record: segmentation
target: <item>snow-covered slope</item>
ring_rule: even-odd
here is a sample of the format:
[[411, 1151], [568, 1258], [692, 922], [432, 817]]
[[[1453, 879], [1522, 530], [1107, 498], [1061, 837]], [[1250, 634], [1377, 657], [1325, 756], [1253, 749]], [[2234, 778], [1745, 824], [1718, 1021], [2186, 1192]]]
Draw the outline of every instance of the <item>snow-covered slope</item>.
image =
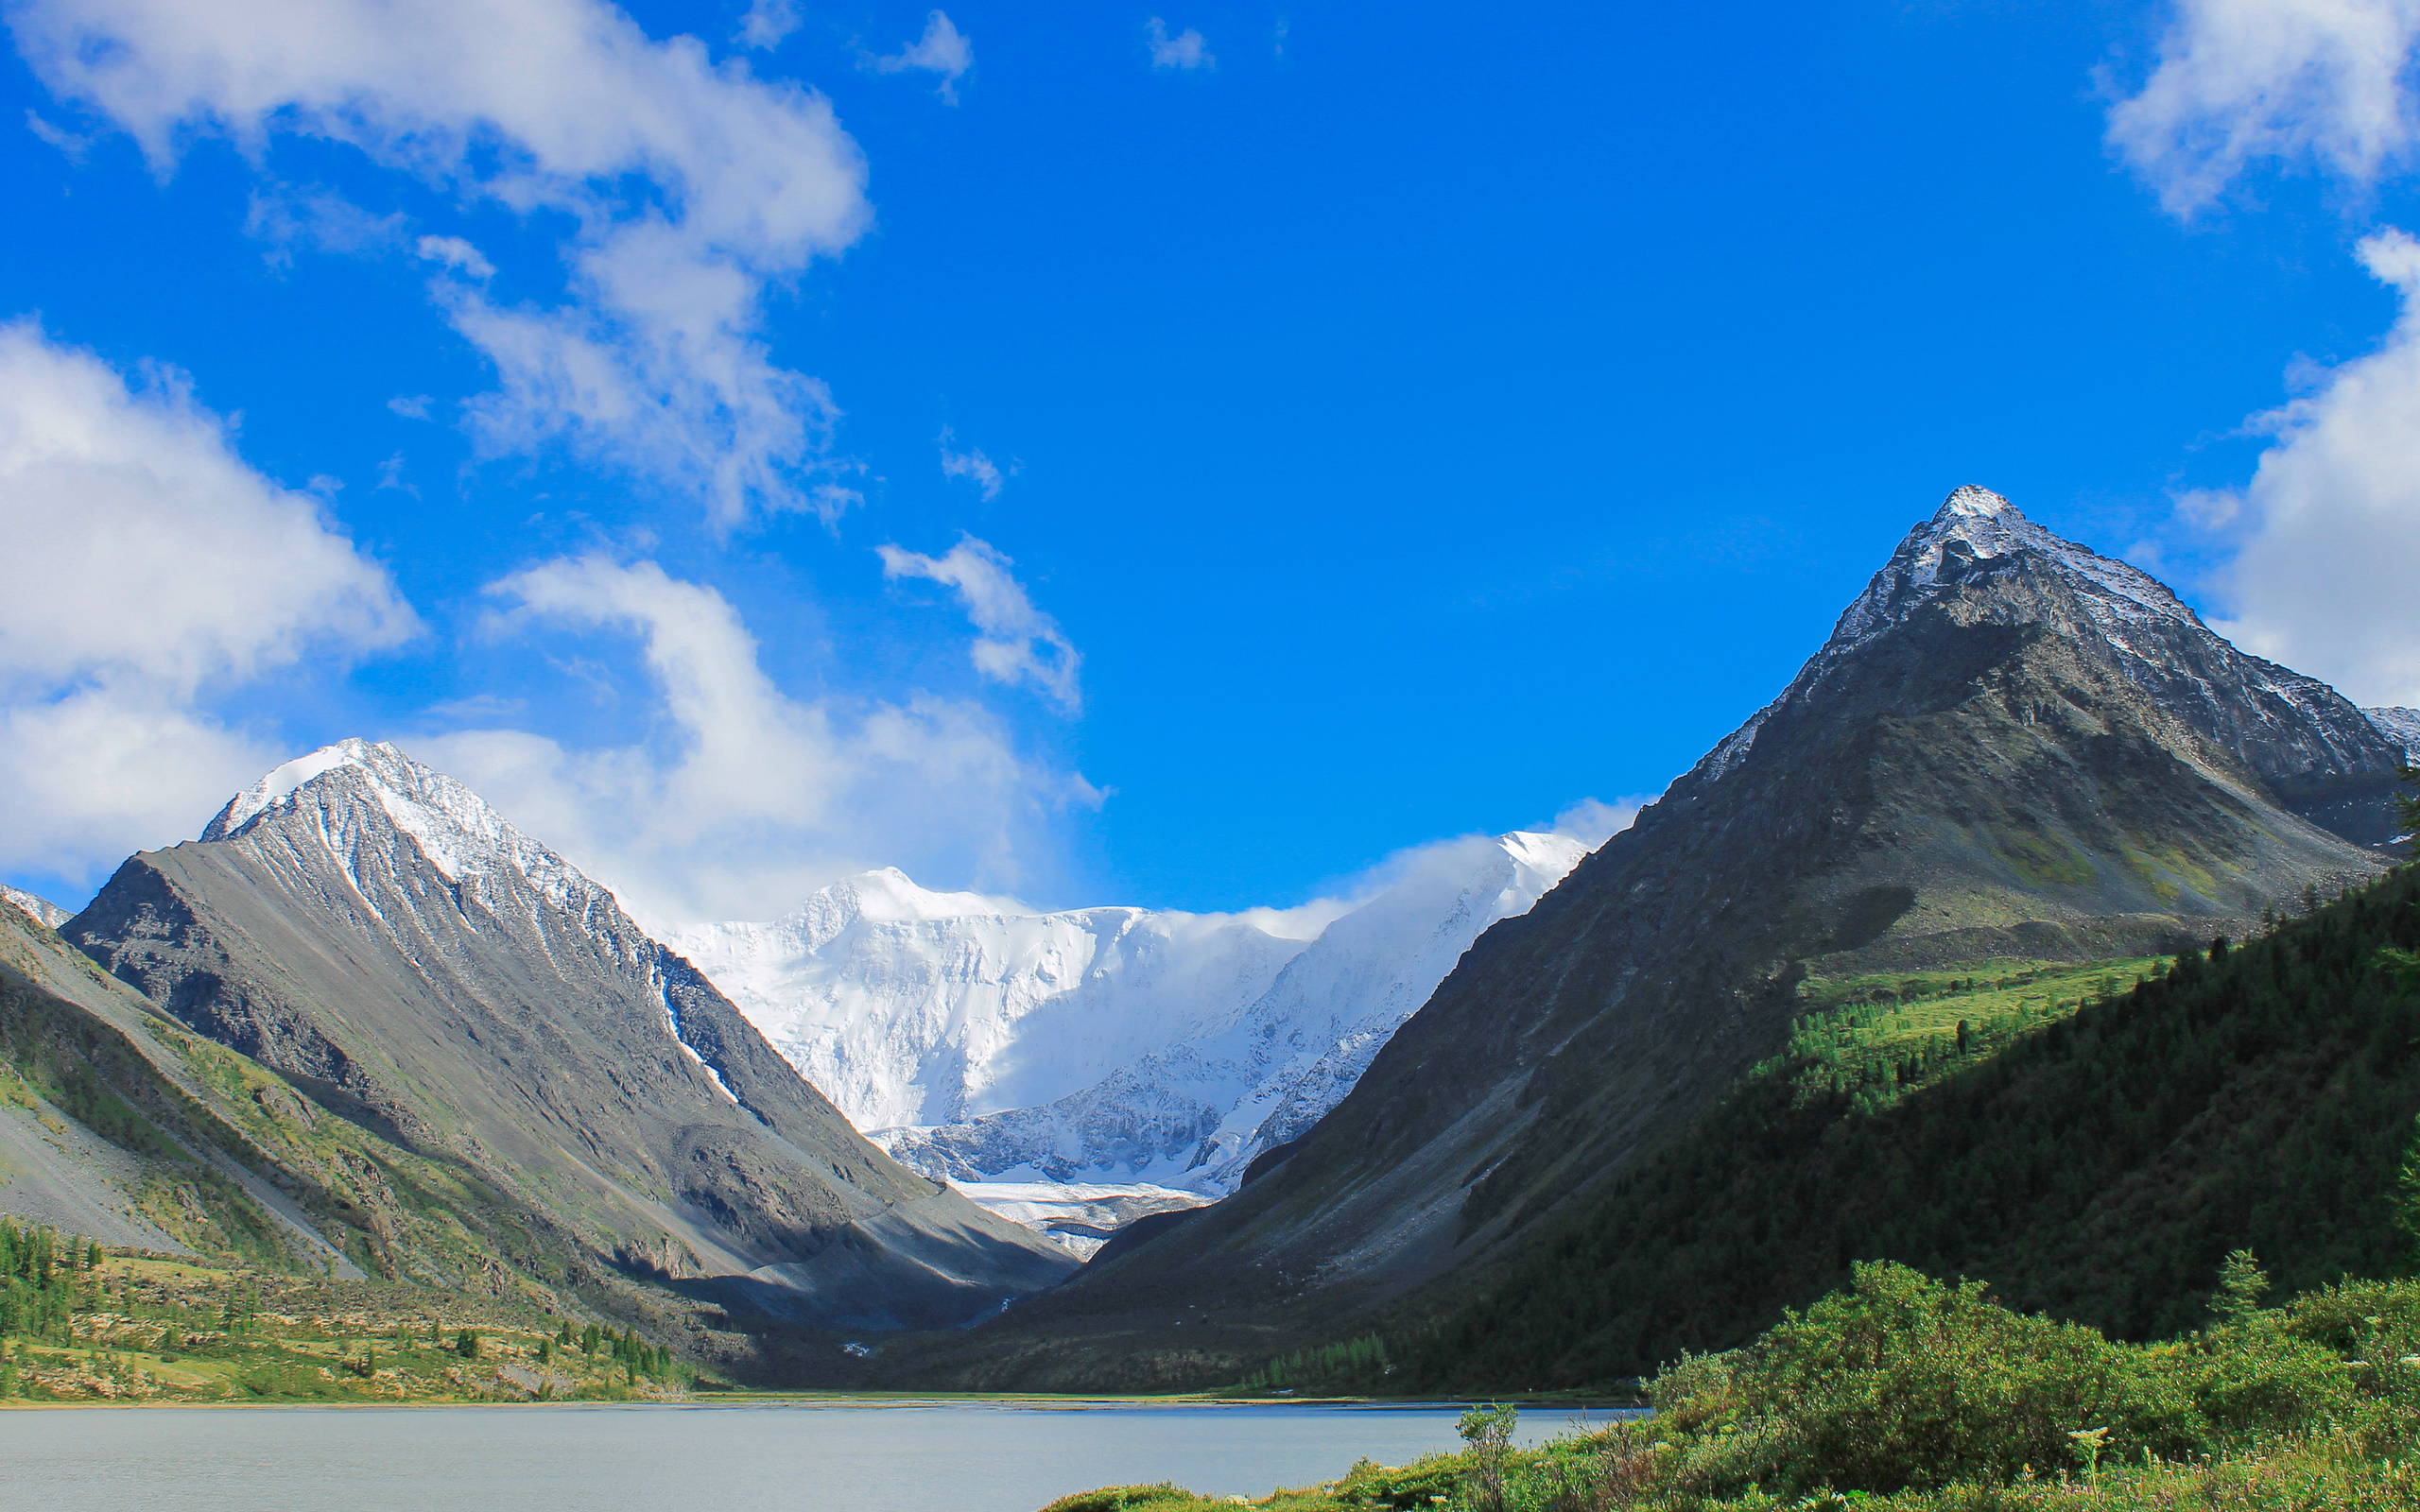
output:
[[2420, 710], [2397, 706], [2369, 708], [2361, 711], [2377, 730], [2405, 749], [2408, 759], [2420, 761]]
[[1232, 1190], [1253, 1155], [1300, 1132], [1335, 1103], [1484, 928], [1526, 909], [1577, 863], [1585, 848], [1564, 835], [1517, 833], [1427, 849], [1387, 888], [1306, 942], [1280, 937], [1238, 919], [1108, 907], [1048, 915], [1009, 913], [976, 896], [925, 893], [895, 871], [869, 873], [821, 891], [797, 913], [774, 923], [701, 925], [667, 936], [864, 1130], [911, 1167], [957, 1182], [1152, 1183], [1214, 1195]]
[[797, 912], [770, 923], [724, 923], [670, 930], [665, 939], [723, 988], [776, 1047], [862, 1129], [942, 1124], [1056, 1100], [1168, 1045], [1204, 1037], [1235, 1022], [1307, 942], [1281, 937], [1236, 919], [1115, 906], [1036, 915], [976, 894], [927, 892], [892, 868], [850, 877], [811, 896]]

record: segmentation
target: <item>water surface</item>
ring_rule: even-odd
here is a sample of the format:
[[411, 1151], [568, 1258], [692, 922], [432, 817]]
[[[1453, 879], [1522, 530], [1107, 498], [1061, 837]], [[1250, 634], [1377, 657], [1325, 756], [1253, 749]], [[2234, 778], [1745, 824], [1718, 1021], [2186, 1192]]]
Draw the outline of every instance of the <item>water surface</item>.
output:
[[[978, 1404], [838, 1405], [821, 1402], [704, 1406], [543, 1405], [406, 1408], [79, 1409], [0, 1411], [0, 1506], [145, 1508], [152, 1512], [409, 1512], [535, 1500], [603, 1512], [1029, 1512], [1066, 1493], [1103, 1485], [1171, 1481], [1208, 1495], [1253, 1495], [1337, 1477], [1363, 1455], [1392, 1466], [1457, 1445], [1457, 1409], [1294, 1405], [1043, 1408]], [[1531, 1444], [1571, 1430], [1574, 1415], [1559, 1410], [1524, 1414], [1521, 1441]]]

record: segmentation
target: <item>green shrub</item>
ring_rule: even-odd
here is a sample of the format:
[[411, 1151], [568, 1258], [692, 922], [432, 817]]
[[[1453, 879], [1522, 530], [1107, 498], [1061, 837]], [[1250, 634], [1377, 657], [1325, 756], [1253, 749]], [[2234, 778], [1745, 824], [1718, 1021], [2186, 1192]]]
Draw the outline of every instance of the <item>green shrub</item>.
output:
[[1657, 1432], [1695, 1434], [1683, 1474], [1699, 1491], [1720, 1494], [1757, 1483], [1773, 1489], [1847, 1488], [1887, 1492], [1967, 1480], [2009, 1480], [2029, 1466], [2044, 1472], [2083, 1464], [2074, 1433], [2105, 1428], [2102, 1453], [2139, 1459], [2146, 1451], [2171, 1457], [2205, 1449], [2211, 1427], [2190, 1394], [2191, 1374], [2149, 1349], [2115, 1343], [2085, 1327], [2015, 1314], [1990, 1301], [1979, 1281], [1949, 1287], [1891, 1262], [1858, 1264], [1851, 1287], [1785, 1319], [1746, 1350], [1685, 1363], [1673, 1383], [1658, 1378], [1651, 1394], [1669, 1418]]

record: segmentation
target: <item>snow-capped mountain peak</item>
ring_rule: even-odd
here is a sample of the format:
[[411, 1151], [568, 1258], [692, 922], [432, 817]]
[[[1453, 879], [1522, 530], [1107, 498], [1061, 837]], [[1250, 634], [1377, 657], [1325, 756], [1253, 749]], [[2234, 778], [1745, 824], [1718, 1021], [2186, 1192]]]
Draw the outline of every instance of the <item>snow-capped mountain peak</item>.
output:
[[2068, 541], [2025, 517], [2008, 499], [1987, 489], [1968, 484], [1954, 490], [1928, 522], [1914, 527], [1861, 595], [1843, 613], [1824, 652], [1852, 648], [1891, 624], [1903, 620], [1918, 605], [1987, 564], [2023, 552], [2033, 552], [2070, 577], [2113, 616], [2129, 620], [2165, 619], [2198, 624], [2198, 617], [2160, 583], [2137, 569]]
[[961, 1182], [1164, 1182], [1211, 1195], [1231, 1189], [1253, 1155], [1330, 1108], [1478, 935], [1502, 917], [1525, 911], [1577, 863], [1586, 848], [1565, 835], [1517, 833], [1428, 846], [1401, 860], [1385, 886], [1306, 940], [1272, 934], [1245, 916], [1195, 915], [1113, 905], [1041, 915], [975, 894], [929, 894], [893, 870], [863, 874], [824, 888], [782, 920], [693, 926], [667, 936], [816, 1084], [890, 1151], [928, 1175]]
[[610, 898], [610, 893], [554, 852], [516, 830], [467, 786], [413, 760], [392, 744], [348, 738], [279, 765], [229, 801], [199, 835], [205, 843], [234, 839], [314, 799], [334, 799], [337, 789], [374, 801], [395, 828], [409, 835], [428, 861], [452, 882], [475, 884], [511, 870], [556, 904], [574, 908]]
[[2028, 519], [2001, 495], [1970, 484], [1953, 491], [1930, 519], [1913, 527], [1783, 694], [1721, 742], [1673, 787], [1673, 794], [1687, 802], [1747, 761], [1763, 729], [1930, 604], [1957, 596], [1952, 617], [1961, 623], [1991, 622], [2048, 632], [2117, 672], [2166, 710], [2203, 732], [2227, 764], [2265, 781], [2318, 769], [2374, 770], [2381, 759], [2378, 734], [2349, 702], [2320, 681], [2239, 650], [2206, 627], [2193, 610], [2147, 573], [2067, 541]]

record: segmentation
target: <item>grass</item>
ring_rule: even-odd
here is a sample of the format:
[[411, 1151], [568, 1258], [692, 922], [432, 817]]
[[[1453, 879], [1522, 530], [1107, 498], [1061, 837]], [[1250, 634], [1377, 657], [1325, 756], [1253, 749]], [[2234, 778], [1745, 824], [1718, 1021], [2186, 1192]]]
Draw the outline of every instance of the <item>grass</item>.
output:
[[[0, 1402], [365, 1402], [677, 1399], [688, 1396], [689, 1377], [677, 1363], [663, 1380], [627, 1369], [603, 1343], [594, 1358], [556, 1342], [563, 1322], [521, 1304], [389, 1283], [337, 1280], [120, 1251], [75, 1280], [76, 1310], [64, 1333], [0, 1340]], [[476, 1335], [476, 1357], [460, 1354], [457, 1342], [466, 1329]]]
[[2038, 961], [1996, 961], [1939, 970], [1832, 978], [1809, 977], [1801, 986], [1802, 1011], [1784, 1054], [1756, 1067], [1750, 1075], [1772, 1074], [1796, 1063], [1792, 1078], [1806, 1094], [1824, 1091], [1853, 1094], [1858, 1111], [1873, 1112], [1973, 1059], [1995, 1052], [2027, 1033], [2071, 1015], [2087, 1003], [2110, 999], [2168, 971], [2168, 957], [2144, 955], [2077, 964]]

